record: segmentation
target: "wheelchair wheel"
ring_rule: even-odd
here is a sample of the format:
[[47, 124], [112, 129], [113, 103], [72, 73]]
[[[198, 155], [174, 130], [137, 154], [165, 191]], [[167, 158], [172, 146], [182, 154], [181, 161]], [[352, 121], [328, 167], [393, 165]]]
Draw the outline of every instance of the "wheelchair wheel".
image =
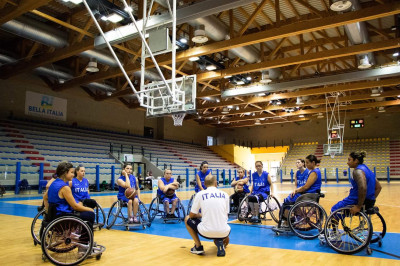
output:
[[43, 218], [44, 220], [45, 211], [43, 208], [34, 218], [31, 225], [31, 234], [33, 238], [34, 242], [34, 245], [41, 244], [41, 234], [43, 233], [42, 224]]
[[365, 213], [361, 212], [354, 215], [350, 213], [350, 207], [346, 207], [337, 210], [329, 216], [326, 222], [324, 231], [326, 243], [337, 252], [344, 254], [354, 254], [364, 249], [369, 245], [373, 231], [372, 225]]
[[41, 239], [41, 245], [43, 253], [47, 259], [56, 265], [75, 265], [81, 262], [91, 253], [93, 245], [93, 234], [87, 223], [78, 218], [70, 216], [66, 216], [57, 219], [50, 223], [45, 229]]
[[94, 229], [98, 228], [100, 231], [105, 224], [106, 219], [105, 214], [105, 213], [102, 207], [97, 203], [97, 205], [95, 209], [94, 208], [95, 218], [93, 227]]
[[159, 212], [159, 206], [160, 202], [158, 197], [155, 197], [151, 202], [149, 209], [150, 221], [152, 222], [155, 218]]
[[185, 217], [186, 214], [185, 209], [181, 201], [180, 200], [179, 198], [178, 201], [177, 206], [175, 211], [176, 215], [179, 219], [180, 223], [182, 221], [184, 221]]
[[269, 196], [266, 205], [267, 203], [267, 213], [268, 211], [270, 215], [273, 220], [277, 223], [279, 222], [279, 215], [281, 207], [281, 206], [278, 200], [273, 196]]
[[110, 208], [107, 218], [106, 223], [106, 228], [109, 229], [113, 226], [117, 219], [121, 210], [121, 205], [120, 207], [119, 201], [115, 201]]
[[190, 199], [188, 204], [187, 211], [187, 215], [189, 215], [193, 202], [194, 198], [196, 194], [193, 194]]
[[240, 202], [237, 215], [237, 219], [240, 221], [247, 221], [248, 217], [251, 212], [250, 205], [249, 207], [248, 200], [248, 196], [245, 196], [241, 202]]
[[149, 212], [143, 203], [140, 201], [139, 203], [138, 216], [144, 229], [151, 226], [151, 221]]
[[327, 216], [325, 210], [317, 203], [313, 201], [300, 201], [295, 204], [290, 210], [288, 216], [288, 220], [290, 229], [298, 236], [304, 239], [313, 239], [317, 237], [322, 233]]
[[382, 245], [381, 241], [384, 237], [386, 233], [386, 223], [384, 219], [380, 213], [378, 212], [374, 214], [369, 214], [368, 217], [370, 220], [372, 224], [373, 229], [373, 233], [371, 239], [371, 243], [374, 243], [379, 242], [380, 247]]

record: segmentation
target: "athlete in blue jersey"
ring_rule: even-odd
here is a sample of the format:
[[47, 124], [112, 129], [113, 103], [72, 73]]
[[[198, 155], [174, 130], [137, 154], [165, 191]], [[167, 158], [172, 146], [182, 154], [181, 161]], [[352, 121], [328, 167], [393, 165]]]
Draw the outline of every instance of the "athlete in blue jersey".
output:
[[[132, 172], [132, 166], [129, 164], [125, 164], [123, 168], [123, 170], [120, 177], [118, 178], [117, 183], [119, 187], [119, 191], [117, 196], [118, 200], [122, 200], [122, 201], [127, 203], [128, 209], [129, 224], [130, 223], [139, 223], [139, 221], [136, 215], [137, 215], [139, 205], [140, 195], [140, 191], [137, 178], [131, 174]], [[137, 194], [134, 200], [129, 199], [125, 197], [125, 190], [130, 187], [134, 188], [137, 192]]]
[[[308, 175], [305, 180], [304, 185], [296, 188], [288, 197], [284, 199], [284, 203], [282, 204], [280, 217], [281, 217], [285, 220], [287, 219], [288, 211], [290, 205], [294, 204], [296, 200], [301, 194], [308, 193], [319, 193], [321, 188], [322, 182], [321, 174], [320, 170], [317, 166], [320, 162], [315, 155], [308, 155], [305, 160], [305, 164], [308, 170]], [[280, 225], [284, 227], [288, 225], [286, 222]], [[303, 173], [306, 171], [305, 169]]]
[[57, 178], [53, 181], [48, 190], [45, 194], [43, 200], [47, 212], [50, 204], [55, 206], [57, 216], [60, 216], [68, 214], [73, 214], [77, 215], [82, 219], [89, 222], [89, 224], [92, 228], [95, 216], [93, 210], [94, 209], [89, 208], [77, 203], [74, 198], [72, 194], [71, 188], [68, 186], [68, 182], [71, 181], [74, 176], [74, 169], [72, 164], [67, 162], [61, 162], [58, 166], [56, 170]]
[[332, 207], [331, 212], [333, 212], [338, 209], [351, 205], [355, 205], [350, 209], [350, 213], [354, 214], [360, 211], [364, 204], [365, 204], [366, 209], [373, 207], [376, 199], [380, 192], [382, 187], [372, 171], [363, 163], [366, 156], [366, 152], [353, 152], [349, 155], [347, 164], [350, 168], [354, 168], [352, 179], [350, 180], [352, 187], [349, 192], [349, 196], [344, 199], [336, 204]]
[[252, 174], [250, 190], [251, 195], [248, 196], [248, 199], [252, 214], [251, 221], [253, 223], [260, 223], [261, 221], [259, 215], [259, 207], [262, 202], [267, 199], [272, 191], [271, 187], [272, 183], [271, 179], [269, 175], [266, 171], [263, 171], [263, 165], [261, 161], [255, 161], [256, 172]]
[[[169, 169], [165, 169], [164, 172], [164, 177], [158, 180], [158, 187], [157, 194], [160, 198], [161, 202], [163, 202], [165, 213], [166, 211], [167, 218], [177, 218], [177, 217], [174, 213], [177, 205], [178, 199], [175, 193], [168, 194], [170, 193], [168, 192], [175, 191], [178, 187], [179, 189], [179, 183], [172, 178], [172, 171]], [[169, 204], [173, 204], [170, 211]]]
[[207, 161], [203, 161], [200, 166], [200, 170], [197, 172], [196, 177], [196, 182], [195, 191], [196, 193], [202, 190], [203, 190], [207, 189], [204, 183], [205, 178], [208, 176], [212, 176], [211, 169], [208, 169], [208, 163]]
[[75, 168], [75, 176], [69, 183], [72, 193], [76, 201], [79, 203], [81, 202], [84, 206], [89, 207], [94, 209], [97, 205], [96, 201], [92, 199], [90, 199], [89, 190], [89, 183], [88, 179], [84, 178], [85, 174], [85, 169], [86, 168], [81, 165], [80, 165]]
[[238, 176], [232, 181], [231, 186], [235, 188], [234, 189], [235, 193], [231, 196], [232, 203], [230, 212], [235, 212], [239, 206], [240, 200], [244, 198], [248, 192], [249, 193], [250, 193], [249, 186], [248, 188], [249, 178], [245, 177], [245, 173], [243, 168], [239, 168], [237, 171]]
[[306, 182], [308, 177], [309, 171], [306, 167], [305, 164], [305, 160], [303, 159], [297, 159], [296, 162], [297, 171], [295, 174], [295, 180], [296, 188], [298, 188], [304, 185], [305, 185]]

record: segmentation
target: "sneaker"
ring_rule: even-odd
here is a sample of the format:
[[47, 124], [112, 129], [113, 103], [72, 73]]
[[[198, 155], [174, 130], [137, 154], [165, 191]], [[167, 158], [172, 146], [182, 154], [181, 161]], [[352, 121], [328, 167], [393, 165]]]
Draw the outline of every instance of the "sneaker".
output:
[[206, 253], [204, 251], [204, 249], [202, 245], [199, 247], [193, 246], [195, 247], [191, 248], [191, 253], [199, 255]]
[[171, 214], [170, 218], [174, 218], [174, 219], [178, 218], [175, 214]]
[[136, 224], [140, 223], [139, 222], [138, 218], [136, 217], [133, 218], [133, 223]]
[[261, 222], [260, 218], [256, 216], [252, 216], [249, 221], [252, 223], [261, 223]]
[[217, 255], [218, 257], [222, 257], [225, 256], [225, 249], [224, 244], [222, 239], [218, 240], [216, 240], [215, 243], [217, 247]]
[[128, 223], [129, 224], [133, 224], [134, 222], [133, 218], [129, 218]]

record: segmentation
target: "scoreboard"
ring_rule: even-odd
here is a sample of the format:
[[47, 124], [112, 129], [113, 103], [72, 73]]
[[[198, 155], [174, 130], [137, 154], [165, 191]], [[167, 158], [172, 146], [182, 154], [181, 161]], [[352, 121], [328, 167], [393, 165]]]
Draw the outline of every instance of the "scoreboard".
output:
[[364, 128], [364, 119], [353, 119], [351, 120], [350, 121], [350, 128]]

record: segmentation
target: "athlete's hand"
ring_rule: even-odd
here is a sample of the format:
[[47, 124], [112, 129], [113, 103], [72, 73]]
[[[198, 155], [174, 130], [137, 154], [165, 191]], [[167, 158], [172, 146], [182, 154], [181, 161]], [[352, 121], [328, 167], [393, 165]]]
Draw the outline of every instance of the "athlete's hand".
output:
[[354, 215], [355, 214], [360, 212], [361, 211], [361, 207], [360, 207], [356, 205], [354, 206], [350, 209], [350, 213]]
[[126, 176], [127, 174], [125, 170], [122, 170], [122, 175]]
[[297, 193], [295, 189], [291, 194], [291, 195], [293, 198], [296, 193]]

